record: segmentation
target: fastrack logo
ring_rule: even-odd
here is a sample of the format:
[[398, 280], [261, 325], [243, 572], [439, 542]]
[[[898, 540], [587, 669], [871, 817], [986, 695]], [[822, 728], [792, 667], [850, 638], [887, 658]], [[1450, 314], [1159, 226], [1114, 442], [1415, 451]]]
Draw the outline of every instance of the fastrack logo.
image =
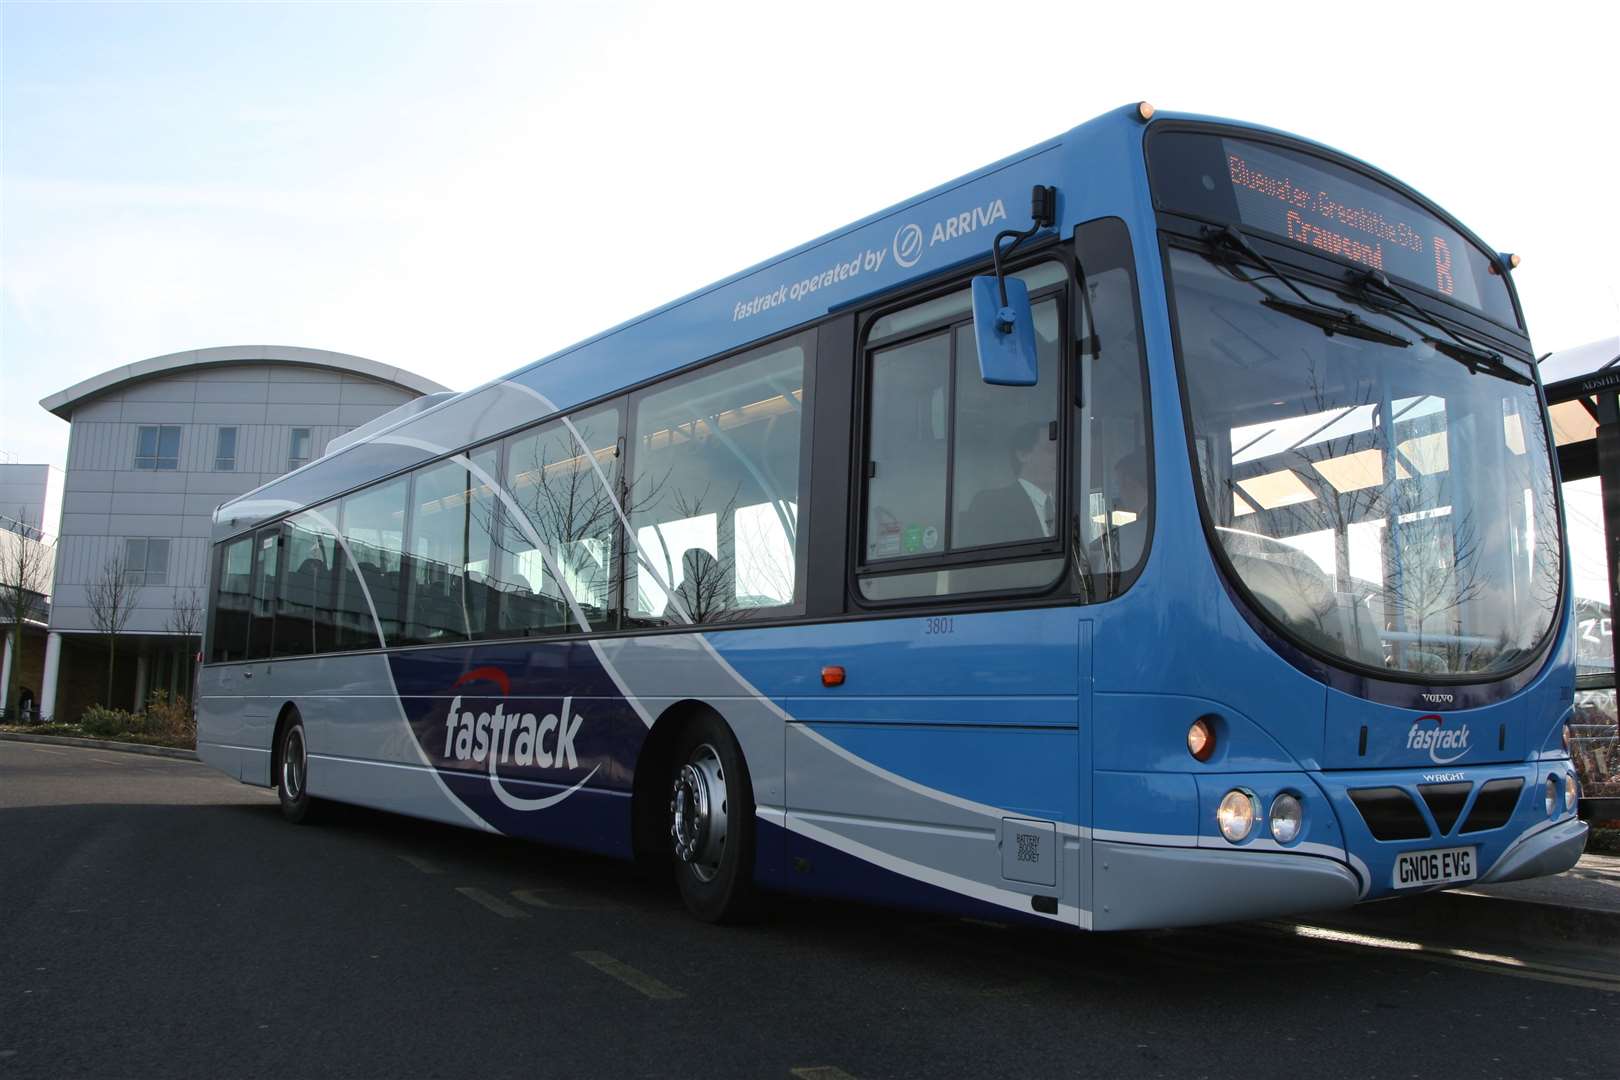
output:
[[1452, 704], [1454, 701], [1454, 695], [1450, 693], [1431, 693], [1425, 692], [1419, 695], [1426, 703], [1433, 704]]
[[[1468, 752], [1470, 731], [1466, 723], [1450, 729], [1444, 727], [1444, 718], [1437, 714], [1427, 714], [1414, 720], [1409, 731], [1407, 745], [1408, 750], [1427, 750], [1432, 761], [1442, 765], [1449, 764], [1458, 760]], [[1424, 726], [1431, 721], [1434, 725], [1433, 729]]]
[[[574, 743], [585, 720], [572, 710], [572, 696], [563, 698], [560, 712], [537, 717], [535, 713], [507, 712], [505, 702], [498, 702], [492, 711], [462, 711], [463, 696], [457, 695], [452, 701], [445, 719], [444, 759], [487, 763], [491, 788], [501, 803], [515, 810], [536, 810], [557, 804], [576, 792], [601, 766], [593, 767], [583, 778], [561, 793], [536, 799], [522, 798], [506, 790], [496, 768], [502, 764], [576, 770], [580, 768]], [[510, 680], [503, 670], [489, 665], [467, 672], [452, 685], [452, 690], [477, 682], [489, 682], [498, 687], [503, 697], [510, 696]]]

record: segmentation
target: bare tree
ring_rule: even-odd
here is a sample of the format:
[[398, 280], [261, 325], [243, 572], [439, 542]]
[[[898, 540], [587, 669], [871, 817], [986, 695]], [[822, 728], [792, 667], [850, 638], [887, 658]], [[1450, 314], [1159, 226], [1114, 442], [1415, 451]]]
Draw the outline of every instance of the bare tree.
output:
[[141, 586], [132, 582], [122, 551], [106, 561], [97, 579], [86, 587], [86, 600], [94, 627], [106, 636], [108, 651], [108, 673], [106, 706], [112, 708], [116, 638], [127, 623], [139, 599]]
[[[54, 552], [25, 511], [20, 510], [13, 521], [17, 527], [0, 530], [0, 613], [12, 642], [11, 684], [20, 685], [24, 640], [22, 631], [24, 622], [42, 611], [42, 600], [48, 584]], [[12, 685], [0, 686], [0, 713], [8, 711], [13, 699]]]
[[[201, 633], [203, 625], [204, 608], [201, 590], [193, 587], [183, 592], [176, 591], [166, 626], [171, 633], [182, 638], [186, 648], [185, 658], [183, 664], [185, 695], [189, 710], [192, 706], [192, 669], [193, 657], [200, 647]], [[195, 639], [198, 648], [192, 647]]]

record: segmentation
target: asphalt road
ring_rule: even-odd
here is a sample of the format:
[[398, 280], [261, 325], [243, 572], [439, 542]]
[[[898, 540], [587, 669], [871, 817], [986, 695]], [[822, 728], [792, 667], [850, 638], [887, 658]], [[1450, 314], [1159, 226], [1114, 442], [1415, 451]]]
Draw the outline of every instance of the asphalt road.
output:
[[727, 1078], [1030, 1077], [1615, 1077], [1620, 1071], [1620, 978], [1586, 977], [1519, 959], [1483, 961], [1302, 936], [1285, 928], [1247, 926], [1118, 936], [1012, 929], [853, 905], [775, 897], [758, 926], [722, 930], [690, 921], [675, 894], [614, 862], [343, 807], [314, 828], [285, 825], [270, 792], [242, 786], [198, 764], [110, 752], [0, 742], [0, 1077], [626, 1076]]

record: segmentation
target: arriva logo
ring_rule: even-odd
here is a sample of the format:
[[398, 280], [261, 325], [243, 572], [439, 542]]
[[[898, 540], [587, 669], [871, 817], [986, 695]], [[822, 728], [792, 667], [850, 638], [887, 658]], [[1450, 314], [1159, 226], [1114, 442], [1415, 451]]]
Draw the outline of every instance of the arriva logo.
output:
[[893, 240], [893, 247], [896, 263], [905, 269], [915, 265], [920, 258], [923, 250], [923, 231], [917, 224], [906, 224], [898, 229]]
[[[1414, 720], [1408, 734], [1407, 746], [1409, 750], [1427, 750], [1432, 761], [1442, 765], [1456, 761], [1465, 755], [1469, 748], [1469, 729], [1466, 723], [1448, 730], [1444, 728], [1444, 718], [1437, 714], [1428, 714]], [[1431, 720], [1435, 727], [1430, 728], [1423, 726]]]
[[[502, 764], [576, 770], [579, 766], [574, 744], [584, 719], [572, 710], [572, 696], [563, 698], [560, 712], [537, 717], [534, 713], [505, 712], [505, 703], [497, 703], [492, 712], [461, 711], [463, 698], [459, 695], [452, 700], [445, 720], [446, 732], [443, 757], [448, 760], [487, 763], [491, 790], [502, 804], [514, 810], [539, 810], [559, 803], [581, 788], [599, 768], [599, 764], [564, 792], [536, 799], [522, 798], [507, 791], [496, 769]], [[489, 682], [498, 687], [503, 698], [510, 695], [510, 680], [504, 671], [495, 667], [483, 667], [467, 672], [450, 687], [456, 689], [473, 682]]]

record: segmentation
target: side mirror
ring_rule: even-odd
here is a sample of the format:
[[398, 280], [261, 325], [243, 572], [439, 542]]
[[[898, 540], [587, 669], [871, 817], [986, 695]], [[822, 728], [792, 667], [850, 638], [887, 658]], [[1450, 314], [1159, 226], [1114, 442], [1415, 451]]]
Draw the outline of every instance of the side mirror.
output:
[[[1032, 386], [1038, 382], [1038, 364], [1032, 313], [1026, 283], [1016, 278], [1004, 278], [1000, 282], [996, 276], [979, 276], [972, 279], [973, 320], [981, 378], [989, 385]], [[1005, 303], [1001, 302], [1003, 286], [1005, 290]]]

